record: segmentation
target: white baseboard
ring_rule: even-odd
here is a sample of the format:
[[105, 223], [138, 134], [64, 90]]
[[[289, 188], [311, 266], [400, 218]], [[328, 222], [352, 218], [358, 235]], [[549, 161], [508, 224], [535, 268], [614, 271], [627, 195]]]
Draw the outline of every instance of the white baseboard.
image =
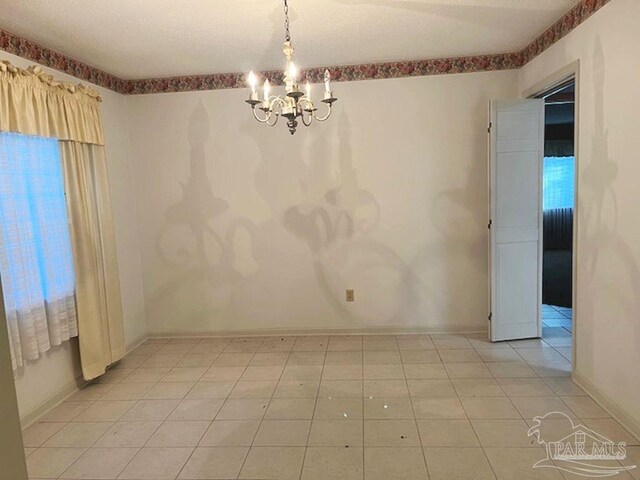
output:
[[[74, 381], [65, 385], [52, 395], [30, 411], [21, 417], [21, 423], [23, 430], [27, 428], [41, 417], [64, 401], [75, 393], [87, 383], [80, 374]], [[126, 345], [126, 352], [128, 353], [143, 343], [148, 337], [145, 333]]]
[[589, 380], [575, 371], [572, 376], [573, 381], [587, 393], [606, 411], [637, 439], [640, 440], [640, 422], [630, 415], [613, 400], [596, 386]]
[[457, 327], [444, 326], [424, 327], [414, 326], [408, 327], [384, 326], [382, 327], [352, 328], [314, 328], [310, 329], [288, 328], [277, 328], [242, 330], [228, 330], [212, 332], [150, 332], [147, 338], [190, 338], [194, 337], [209, 338], [234, 336], [241, 337], [264, 336], [301, 336], [324, 335], [386, 335], [421, 334], [488, 334], [486, 329], [461, 326]]
[[86, 383], [83, 378], [80, 376], [73, 381], [68, 383], [37, 406], [20, 418], [23, 431], [39, 418], [58, 405], [77, 391]]
[[135, 339], [127, 344], [125, 348], [125, 350], [127, 354], [134, 350], [136, 348], [144, 343], [149, 337], [146, 333], [139, 336]]

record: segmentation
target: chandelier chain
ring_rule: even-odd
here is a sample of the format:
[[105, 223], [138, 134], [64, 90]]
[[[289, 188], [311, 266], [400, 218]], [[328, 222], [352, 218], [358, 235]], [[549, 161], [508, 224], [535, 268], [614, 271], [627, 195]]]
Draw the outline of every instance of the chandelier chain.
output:
[[288, 43], [290, 40], [289, 17], [289, 9], [287, 0], [284, 0], [284, 8], [285, 20], [284, 24], [285, 28], [285, 39]]

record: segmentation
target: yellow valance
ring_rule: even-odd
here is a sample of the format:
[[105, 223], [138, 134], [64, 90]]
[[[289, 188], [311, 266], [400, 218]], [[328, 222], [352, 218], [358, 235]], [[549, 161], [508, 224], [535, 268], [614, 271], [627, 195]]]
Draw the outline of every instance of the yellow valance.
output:
[[15, 67], [7, 61], [0, 61], [0, 131], [6, 131], [99, 145], [104, 145], [104, 137], [99, 108], [101, 100], [98, 92], [81, 84], [76, 85], [57, 81], [50, 75], [46, 74], [41, 67], [33, 66], [26, 69]]

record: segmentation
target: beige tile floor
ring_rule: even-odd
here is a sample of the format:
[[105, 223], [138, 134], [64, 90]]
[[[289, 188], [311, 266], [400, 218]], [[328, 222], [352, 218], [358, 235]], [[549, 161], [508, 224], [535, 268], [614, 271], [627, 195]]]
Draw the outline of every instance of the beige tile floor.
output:
[[550, 305], [542, 305], [543, 335], [544, 340], [566, 359], [572, 362], [572, 349], [573, 313], [571, 308], [562, 307]]
[[534, 417], [556, 409], [618, 441], [628, 441], [631, 459], [640, 457], [638, 442], [569, 379], [571, 365], [559, 349], [566, 348], [566, 334], [549, 326], [544, 339], [491, 344], [481, 335], [329, 336], [247, 338], [151, 339], [136, 349], [97, 382], [88, 386], [48, 413], [24, 432], [27, 460], [31, 479], [140, 479], [351, 480], [420, 480], [564, 478], [558, 470], [531, 468], [534, 462], [544, 457], [544, 450], [525, 434]]

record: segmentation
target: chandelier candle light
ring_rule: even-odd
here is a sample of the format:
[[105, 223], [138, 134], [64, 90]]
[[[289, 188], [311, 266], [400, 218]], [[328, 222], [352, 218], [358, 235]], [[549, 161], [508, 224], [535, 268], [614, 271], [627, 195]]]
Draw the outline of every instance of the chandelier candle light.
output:
[[[289, 130], [293, 136], [297, 128], [299, 117], [305, 127], [311, 125], [313, 119], [320, 121], [326, 121], [331, 114], [333, 104], [337, 99], [333, 96], [330, 86], [330, 75], [327, 69], [324, 73], [324, 96], [321, 102], [327, 105], [327, 113], [323, 116], [318, 116], [316, 107], [311, 98], [311, 85], [307, 79], [305, 86], [305, 92], [299, 91], [298, 78], [298, 71], [292, 60], [294, 50], [290, 40], [288, 7], [287, 0], [284, 0], [285, 28], [285, 39], [283, 51], [286, 58], [286, 66], [283, 79], [285, 86], [285, 95], [271, 95], [271, 86], [268, 78], [263, 83], [263, 99], [260, 101], [256, 89], [258, 82], [257, 77], [252, 70], [247, 78], [251, 91], [249, 98], [246, 102], [251, 106], [255, 119], [269, 126], [275, 126], [280, 116], [286, 117]], [[262, 111], [262, 115], [257, 112]]]

